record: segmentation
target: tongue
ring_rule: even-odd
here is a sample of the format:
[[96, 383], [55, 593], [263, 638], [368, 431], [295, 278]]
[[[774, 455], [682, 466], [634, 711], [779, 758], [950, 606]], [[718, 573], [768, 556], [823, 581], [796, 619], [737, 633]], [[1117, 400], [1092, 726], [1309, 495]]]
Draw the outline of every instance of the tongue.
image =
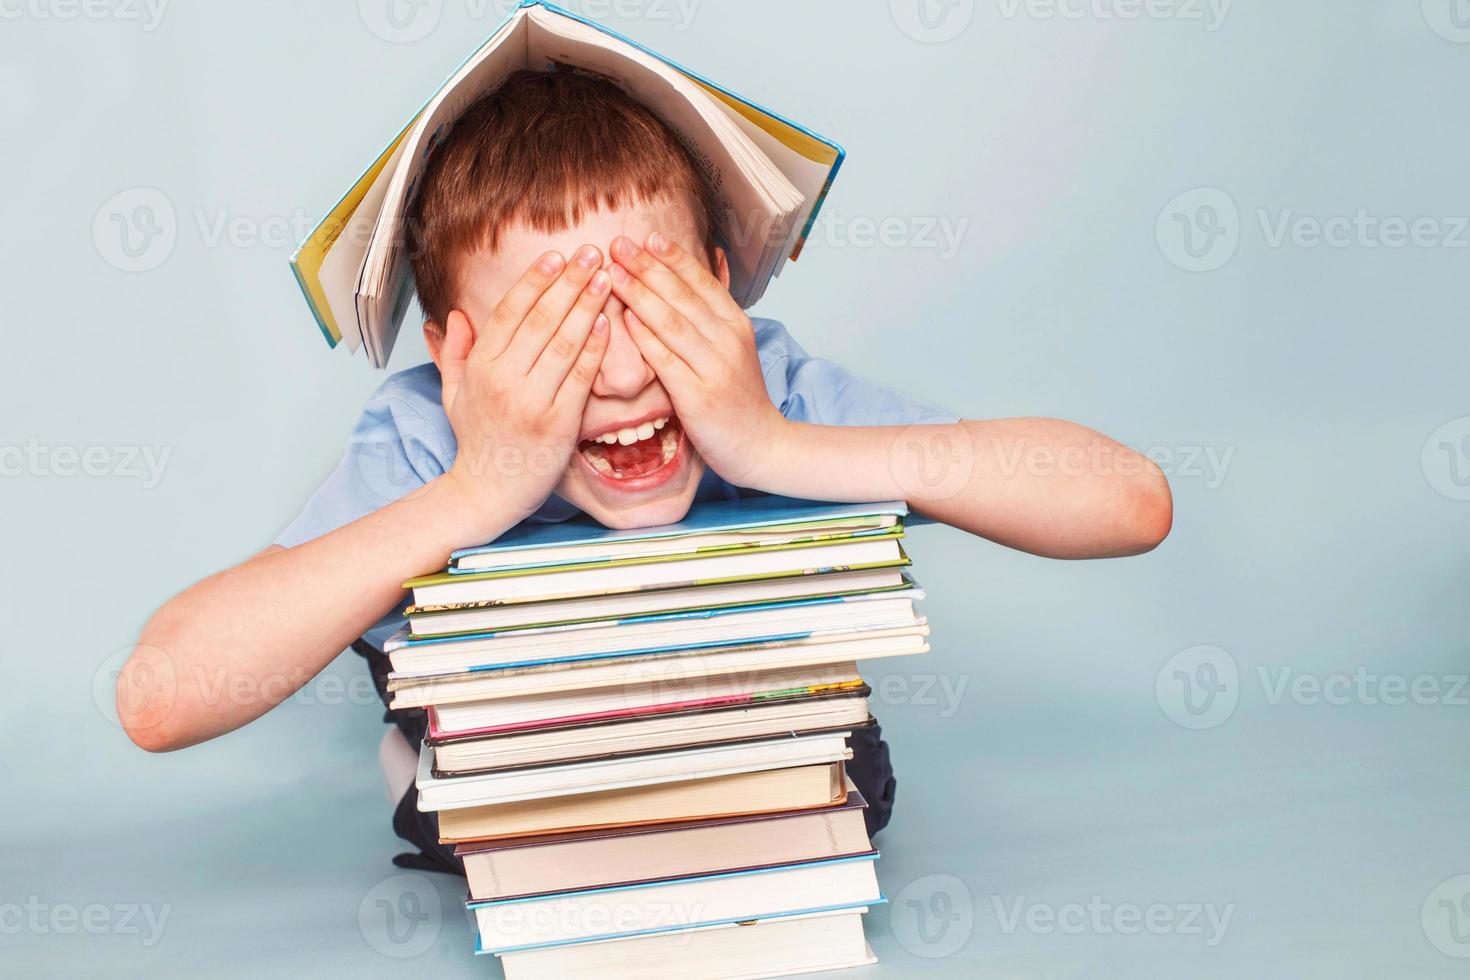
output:
[[662, 453], [661, 440], [656, 436], [626, 446], [619, 444], [607, 447], [604, 452], [609, 463], [619, 476], [628, 477], [638, 476], [655, 469], [662, 463]]

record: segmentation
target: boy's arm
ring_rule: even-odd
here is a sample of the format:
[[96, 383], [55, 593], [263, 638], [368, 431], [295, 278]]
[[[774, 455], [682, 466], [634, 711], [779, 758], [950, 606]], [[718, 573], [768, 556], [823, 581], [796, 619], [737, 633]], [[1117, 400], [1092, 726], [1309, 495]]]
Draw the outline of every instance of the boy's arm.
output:
[[1172, 502], [1167, 480], [1151, 460], [1086, 427], [1056, 419], [1020, 418], [900, 427], [821, 426], [783, 420], [771, 437], [772, 450], [750, 476], [754, 487], [784, 494], [842, 500], [903, 499], [922, 514], [1013, 548], [1052, 558], [1104, 558], [1139, 554], [1155, 548], [1171, 530]]
[[668, 389], [685, 430], [708, 463], [730, 482], [771, 492], [829, 500], [904, 499], [919, 512], [1009, 546], [1048, 557], [1081, 558], [1121, 556], [1150, 550], [1167, 535], [1173, 517], [1168, 483], [1154, 462], [1084, 426], [1052, 419], [1015, 419], [901, 427], [823, 426], [786, 420], [771, 402], [763, 381], [751, 321], [700, 261], [661, 236], [652, 235], [644, 248], [624, 236], [613, 243], [613, 286], [625, 306], [629, 332]]
[[403, 599], [401, 581], [442, 567], [452, 549], [494, 538], [535, 511], [554, 488], [575, 447], [583, 408], [607, 344], [609, 325], [600, 311], [609, 292], [606, 273], [594, 273], [602, 258], [570, 263], [548, 252], [513, 286], [485, 323], [473, 327], [461, 311], [450, 313], [439, 355], [445, 408], [459, 448], [451, 471], [397, 501], [318, 538], [290, 548], [274, 548], [199, 583], [169, 601], [148, 621], [138, 645], [118, 676], [118, 717], [134, 742], [154, 752], [185, 747], [238, 728], [285, 700]]
[[149, 751], [172, 750], [201, 742], [241, 727], [292, 695], [404, 598], [401, 581], [442, 566], [448, 553], [480, 533], [488, 540], [515, 522], [508, 517], [491, 525], [458, 480], [446, 474], [406, 497], [314, 540], [287, 549], [275, 545], [251, 559], [199, 582], [168, 602], [152, 617], [118, 679], [117, 706], [120, 721], [133, 741]]

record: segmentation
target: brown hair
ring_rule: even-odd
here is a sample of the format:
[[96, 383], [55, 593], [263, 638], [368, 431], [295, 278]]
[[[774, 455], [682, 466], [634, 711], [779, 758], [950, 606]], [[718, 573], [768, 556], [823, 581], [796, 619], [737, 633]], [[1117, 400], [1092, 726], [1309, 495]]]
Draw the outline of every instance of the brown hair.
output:
[[504, 227], [517, 223], [544, 234], [566, 230], [590, 212], [669, 200], [691, 207], [696, 234], [708, 252], [714, 245], [714, 198], [687, 149], [659, 119], [610, 81], [584, 72], [562, 69], [549, 72], [518, 71], [468, 108], [433, 154], [408, 212], [408, 240], [415, 287], [425, 318], [441, 327], [454, 305], [462, 259], [476, 250], [497, 248]]

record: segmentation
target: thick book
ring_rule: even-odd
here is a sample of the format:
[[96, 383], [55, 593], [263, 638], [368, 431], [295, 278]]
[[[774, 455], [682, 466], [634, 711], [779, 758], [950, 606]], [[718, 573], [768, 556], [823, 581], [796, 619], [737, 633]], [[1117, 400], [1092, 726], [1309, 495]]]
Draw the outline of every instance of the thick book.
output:
[[865, 689], [854, 662], [803, 668], [678, 679], [654, 677], [617, 689], [559, 692], [515, 698], [430, 705], [427, 710], [430, 743], [460, 737], [476, 737], [558, 727], [583, 725], [731, 706], [747, 706], [771, 700], [827, 693], [842, 694]]
[[847, 798], [837, 805], [814, 810], [783, 811], [576, 833], [459, 845], [454, 851], [463, 861], [472, 900], [549, 895], [560, 891], [626, 884], [869, 853], [871, 846], [864, 824], [865, 799], [849, 784]]
[[665, 556], [743, 548], [758, 545], [877, 533], [900, 523], [908, 511], [903, 501], [839, 504], [762, 494], [698, 504], [681, 522], [644, 528], [609, 529], [586, 515], [556, 524], [518, 524], [491, 543], [451, 553], [450, 571], [466, 572], [576, 564], [639, 556]]
[[582, 624], [450, 638], [411, 639], [406, 625], [383, 645], [396, 676], [424, 676], [553, 663], [570, 663], [668, 651], [689, 651], [747, 643], [791, 641], [846, 631], [907, 626], [916, 622], [913, 600], [923, 596], [908, 593], [899, 595], [875, 594], [844, 601], [814, 600], [775, 606], [734, 608], [636, 618], [609, 624]]
[[677, 749], [759, 741], [781, 736], [794, 737], [836, 731], [848, 731], [872, 724], [865, 695], [855, 692], [839, 697], [823, 695], [772, 701], [755, 706], [722, 707], [583, 726], [566, 726], [520, 734], [436, 741], [425, 739], [433, 751], [434, 774], [463, 774], [569, 764], [580, 761], [624, 758]]
[[500, 953], [684, 930], [692, 927], [746, 921], [764, 915], [794, 915], [864, 908], [884, 901], [875, 872], [876, 851], [860, 855], [761, 868], [558, 893], [554, 895], [469, 902], [479, 931], [479, 952]]
[[711, 817], [825, 807], [841, 801], [846, 794], [843, 762], [837, 762], [647, 785], [632, 788], [535, 799], [521, 802], [441, 810], [437, 815], [441, 843], [452, 844], [526, 836], [664, 823]]
[[749, 980], [838, 970], [874, 964], [876, 959], [864, 938], [862, 921], [863, 908], [814, 915], [774, 916], [712, 926], [595, 943], [569, 944], [500, 955], [506, 980], [670, 980]]
[[629, 687], [660, 680], [666, 682], [725, 677], [742, 672], [759, 672], [863, 661], [877, 658], [927, 653], [929, 627], [921, 620], [911, 627], [852, 632], [835, 636], [816, 636], [797, 641], [704, 649], [696, 655], [677, 652], [620, 657], [613, 660], [530, 666], [425, 677], [403, 677], [390, 674], [387, 685], [393, 710], [553, 693]]
[[848, 761], [853, 753], [846, 743], [849, 731], [665, 751], [626, 758], [592, 760], [562, 765], [471, 775], [442, 777], [434, 775], [430, 748], [423, 746], [416, 783], [418, 810], [438, 811], [633, 788], [781, 768], [791, 768]]
[[545, 0], [524, 0], [440, 87], [392, 140], [294, 253], [290, 265], [318, 325], [331, 347], [344, 340], [353, 352], [362, 346], [374, 367], [385, 367], [395, 341], [410, 291], [405, 223], [412, 195], [434, 148], [470, 105], [517, 70], [583, 70], [611, 79], [676, 132], [693, 150], [691, 155], [718, 199], [716, 225], [729, 256], [732, 296], [745, 307], [756, 302], [785, 261], [798, 253], [845, 154], [839, 145], [702, 77], [623, 36]]
[[857, 571], [837, 571], [695, 587], [652, 588], [611, 594], [594, 592], [580, 597], [518, 601], [484, 601], [433, 607], [408, 607], [407, 614], [411, 638], [418, 639], [559, 626], [616, 622], [637, 617], [756, 607], [793, 601], [814, 600], [834, 601], [875, 592], [907, 590], [915, 585], [899, 566]]
[[842, 570], [890, 567], [907, 563], [899, 543], [904, 533], [901, 525], [876, 534], [835, 538], [828, 540], [756, 545], [734, 552], [633, 557], [580, 564], [458, 574], [443, 572], [413, 578], [402, 584], [413, 592], [414, 606], [423, 607], [482, 601], [506, 601], [602, 594], [658, 588], [685, 587]]

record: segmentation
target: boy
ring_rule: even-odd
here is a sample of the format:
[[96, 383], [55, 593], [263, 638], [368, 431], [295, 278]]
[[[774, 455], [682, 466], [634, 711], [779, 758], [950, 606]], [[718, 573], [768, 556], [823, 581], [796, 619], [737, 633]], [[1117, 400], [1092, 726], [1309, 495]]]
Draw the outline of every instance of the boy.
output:
[[[919, 513], [1012, 547], [1057, 558], [1107, 557], [1147, 552], [1168, 534], [1172, 504], [1166, 480], [1154, 464], [1088, 428], [1055, 420], [963, 421], [856, 378], [830, 362], [810, 357], [774, 320], [751, 321], [729, 295], [727, 257], [717, 242], [709, 190], [677, 136], [614, 85], [579, 72], [518, 73], [470, 108], [435, 151], [410, 209], [413, 274], [432, 363], [391, 376], [370, 400], [336, 471], [270, 548], [184, 591], [155, 613], [119, 679], [119, 715], [131, 739], [150, 751], [178, 749], [241, 727], [289, 696], [351, 644], [368, 655], [382, 680], [381, 640], [400, 622], [404, 579], [441, 568], [452, 549], [493, 539], [520, 521], [560, 521], [583, 511], [612, 528], [679, 521], [695, 500], [737, 495], [742, 489], [837, 501], [904, 499]], [[399, 808], [394, 828], [426, 852], [408, 862], [457, 870], [431, 820], [414, 809], [411, 742], [422, 733], [422, 717], [398, 717], [380, 752]], [[893, 789], [885, 748], [874, 733], [854, 746], [853, 776], [874, 805], [871, 830], [884, 824]], [[213, 703], [195, 678], [223, 668], [247, 677], [260, 698]], [[168, 697], [155, 696], [159, 677], [169, 678]]]

